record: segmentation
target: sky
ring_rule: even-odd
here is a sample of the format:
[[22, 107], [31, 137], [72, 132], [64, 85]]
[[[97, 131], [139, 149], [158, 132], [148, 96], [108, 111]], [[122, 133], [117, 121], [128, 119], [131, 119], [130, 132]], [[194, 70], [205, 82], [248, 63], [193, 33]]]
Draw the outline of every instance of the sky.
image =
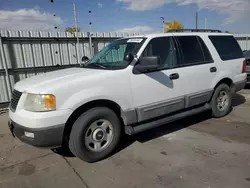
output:
[[[205, 28], [216, 29], [227, 30], [231, 32], [244, 33], [250, 33], [250, 0], [74, 0], [76, 7], [79, 27], [81, 31], [104, 32], [144, 32], [142, 33], [159, 32], [162, 30], [162, 16], [166, 22], [177, 20], [183, 24], [185, 28], [195, 28], [195, 15], [197, 10], [199, 14], [199, 28]], [[56, 0], [52, 3], [48, 0], [0, 0], [0, 30], [29, 30], [62, 31], [67, 27], [74, 27], [74, 16], [72, 4], [73, 0]]]

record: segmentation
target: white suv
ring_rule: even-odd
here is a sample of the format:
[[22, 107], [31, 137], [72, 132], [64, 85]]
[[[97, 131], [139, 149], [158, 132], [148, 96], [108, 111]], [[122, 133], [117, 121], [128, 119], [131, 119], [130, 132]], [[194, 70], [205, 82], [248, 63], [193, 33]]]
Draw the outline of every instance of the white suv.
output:
[[146, 35], [116, 40], [107, 46], [93, 58], [80, 67], [60, 70], [36, 76], [20, 81], [15, 85], [9, 111], [10, 120], [9, 125], [12, 133], [24, 142], [35, 146], [42, 147], [56, 148], [62, 146], [68, 146], [74, 155], [85, 161], [94, 162], [109, 156], [117, 146], [123, 132], [130, 135], [159, 126], [172, 121], [207, 110], [212, 112], [213, 117], [222, 117], [229, 113], [232, 107], [232, 94], [244, 88], [247, 76], [245, 72], [246, 67], [242, 52], [234, 36], [217, 31], [189, 32], [176, 32]]

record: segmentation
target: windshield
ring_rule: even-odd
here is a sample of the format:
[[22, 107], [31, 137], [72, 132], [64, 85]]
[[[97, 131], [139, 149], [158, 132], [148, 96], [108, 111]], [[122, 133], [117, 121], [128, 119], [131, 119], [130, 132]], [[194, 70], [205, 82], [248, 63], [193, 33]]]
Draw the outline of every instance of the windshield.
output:
[[85, 67], [90, 68], [111, 69], [122, 69], [127, 67], [131, 62], [126, 61], [125, 59], [126, 55], [131, 54], [134, 56], [139, 50], [145, 40], [145, 38], [125, 38], [127, 39], [123, 39], [117, 40], [111, 43], [107, 46], [103, 48], [100, 52], [93, 57], [93, 59], [88, 62], [85, 66]]

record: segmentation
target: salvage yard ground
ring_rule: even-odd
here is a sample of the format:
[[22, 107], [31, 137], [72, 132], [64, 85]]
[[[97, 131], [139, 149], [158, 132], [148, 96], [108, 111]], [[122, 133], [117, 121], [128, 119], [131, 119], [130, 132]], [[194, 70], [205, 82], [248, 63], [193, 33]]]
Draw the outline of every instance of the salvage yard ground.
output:
[[205, 113], [190, 117], [177, 122], [130, 137], [124, 137], [120, 149], [114, 155], [107, 159], [97, 163], [89, 164], [69, 155], [60, 155], [53, 152], [51, 150], [39, 149], [27, 145], [12, 137], [7, 127], [7, 114], [0, 115], [0, 188], [101, 188], [164, 188], [162, 187], [175, 188], [246, 188], [250, 187], [250, 90], [244, 90], [239, 94], [235, 94], [233, 102], [234, 108], [230, 115], [221, 119], [212, 119]]

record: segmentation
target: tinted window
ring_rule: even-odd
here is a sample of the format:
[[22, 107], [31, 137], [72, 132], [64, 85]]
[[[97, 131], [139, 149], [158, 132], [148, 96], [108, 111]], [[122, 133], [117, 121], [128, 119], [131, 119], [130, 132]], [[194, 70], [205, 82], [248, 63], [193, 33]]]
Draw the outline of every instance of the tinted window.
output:
[[205, 62], [212, 62], [213, 60], [211, 55], [208, 49], [203, 40], [199, 37], [197, 37], [198, 40], [201, 45], [203, 51], [204, 57]]
[[155, 38], [151, 40], [147, 46], [142, 54], [142, 57], [155, 56], [159, 56], [161, 61], [161, 64], [160, 69], [167, 68], [171, 68], [176, 66], [177, 64], [176, 53], [175, 48], [173, 44], [172, 39], [171, 37], [162, 37], [158, 38]]
[[210, 39], [215, 47], [217, 51], [220, 56], [221, 59], [225, 61], [225, 60], [229, 60], [234, 59], [243, 58], [243, 54], [241, 49], [238, 43], [233, 36], [209, 36]]
[[212, 59], [210, 54], [206, 46], [202, 40], [198, 37], [196, 36], [180, 36], [176, 37], [180, 47], [181, 55], [182, 59], [181, 64], [184, 65], [200, 64], [208, 62], [212, 62]]

